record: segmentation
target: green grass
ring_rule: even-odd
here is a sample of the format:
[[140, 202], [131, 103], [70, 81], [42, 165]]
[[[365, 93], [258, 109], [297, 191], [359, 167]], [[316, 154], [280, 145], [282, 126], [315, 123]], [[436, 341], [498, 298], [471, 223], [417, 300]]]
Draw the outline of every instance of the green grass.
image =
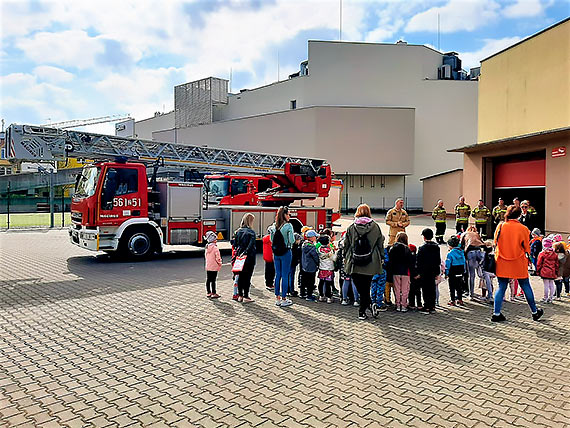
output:
[[[50, 227], [50, 213], [39, 213], [21, 214], [10, 214], [10, 228], [43, 227]], [[62, 221], [62, 213], [54, 213], [54, 227], [61, 227]], [[0, 229], [7, 229], [7, 214], [0, 214]], [[64, 225], [67, 226], [71, 224], [70, 213], [64, 213]]]

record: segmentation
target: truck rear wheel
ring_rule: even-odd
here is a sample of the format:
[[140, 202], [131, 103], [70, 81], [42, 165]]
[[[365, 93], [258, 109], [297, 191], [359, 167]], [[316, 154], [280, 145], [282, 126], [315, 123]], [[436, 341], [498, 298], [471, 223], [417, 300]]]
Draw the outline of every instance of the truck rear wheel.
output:
[[149, 228], [138, 227], [134, 228], [130, 228], [126, 230], [120, 239], [119, 246], [119, 253], [122, 257], [134, 260], [145, 260], [151, 257], [155, 252], [157, 247], [155, 237], [153, 236], [154, 232]]

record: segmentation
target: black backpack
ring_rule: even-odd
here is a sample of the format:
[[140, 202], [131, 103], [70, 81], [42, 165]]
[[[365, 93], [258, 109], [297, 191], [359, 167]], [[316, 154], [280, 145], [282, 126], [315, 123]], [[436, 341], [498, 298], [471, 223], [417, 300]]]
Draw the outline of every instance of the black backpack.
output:
[[272, 247], [273, 254], [276, 256], [283, 256], [288, 250], [287, 246], [285, 245], [285, 241], [283, 235], [280, 230], [276, 230], [273, 236]]
[[496, 268], [496, 263], [494, 255], [490, 253], [486, 253], [483, 262], [483, 270], [487, 272], [495, 274]]
[[366, 266], [372, 262], [372, 249], [368, 240], [367, 236], [368, 232], [361, 235], [356, 230], [357, 236], [354, 246], [353, 255], [352, 257], [354, 265], [359, 266]]

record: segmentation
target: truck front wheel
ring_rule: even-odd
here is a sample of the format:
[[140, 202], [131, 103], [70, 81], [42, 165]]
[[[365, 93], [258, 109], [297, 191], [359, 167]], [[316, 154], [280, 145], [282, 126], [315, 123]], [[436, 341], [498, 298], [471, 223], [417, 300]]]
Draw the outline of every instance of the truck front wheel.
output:
[[120, 255], [126, 258], [136, 260], [144, 260], [150, 258], [156, 250], [155, 240], [148, 228], [130, 228], [132, 229], [127, 229], [120, 239], [119, 246], [119, 251]]

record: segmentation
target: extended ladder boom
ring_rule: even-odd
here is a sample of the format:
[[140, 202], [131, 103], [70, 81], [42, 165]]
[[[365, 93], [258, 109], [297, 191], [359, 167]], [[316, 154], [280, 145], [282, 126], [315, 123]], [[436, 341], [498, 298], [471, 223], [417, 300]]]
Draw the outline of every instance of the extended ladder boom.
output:
[[145, 162], [163, 159], [165, 164], [207, 170], [227, 170], [241, 172], [283, 174], [286, 163], [296, 163], [310, 167], [314, 171], [327, 162], [321, 159], [316, 159], [257, 153], [246, 151], [215, 148], [121, 137], [70, 130], [64, 130], [40, 126], [12, 124], [7, 130], [6, 139], [6, 148], [7, 159], [11, 161], [32, 161], [36, 162], [63, 161], [69, 158], [78, 158], [96, 160], [112, 159], [120, 156]]

